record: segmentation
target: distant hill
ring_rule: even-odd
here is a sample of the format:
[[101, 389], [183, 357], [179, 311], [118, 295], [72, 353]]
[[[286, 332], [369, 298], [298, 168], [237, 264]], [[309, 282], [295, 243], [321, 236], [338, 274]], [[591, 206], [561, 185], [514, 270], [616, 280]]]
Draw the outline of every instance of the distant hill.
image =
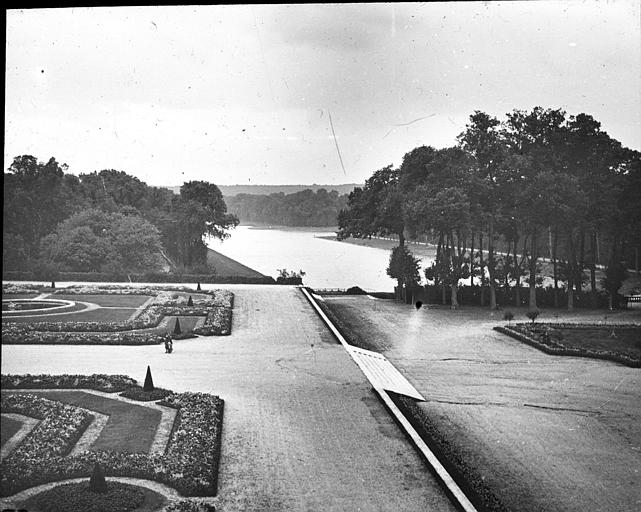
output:
[[[320, 185], [316, 184], [310, 185], [217, 185], [224, 196], [235, 196], [239, 194], [266, 195], [281, 192], [285, 194], [290, 194], [309, 189], [315, 192], [320, 189], [325, 189], [329, 192], [333, 190], [337, 191], [339, 195], [348, 194], [357, 186], [363, 186], [363, 184], [353, 184], [327, 185]], [[167, 188], [178, 194], [180, 190], [180, 186], [162, 187]]]

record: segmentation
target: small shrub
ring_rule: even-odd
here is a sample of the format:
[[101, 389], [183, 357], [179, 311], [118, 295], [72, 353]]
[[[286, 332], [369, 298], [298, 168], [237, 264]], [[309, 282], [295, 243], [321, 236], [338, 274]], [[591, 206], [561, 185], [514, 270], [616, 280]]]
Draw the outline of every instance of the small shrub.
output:
[[536, 318], [540, 315], [540, 311], [538, 310], [534, 310], [532, 311], [528, 311], [526, 315], [531, 321], [533, 323], [535, 322]]
[[143, 389], [146, 392], [150, 392], [154, 390], [154, 386], [150, 369], [148, 365], [144, 384]]
[[179, 318], [176, 318], [175, 326], [174, 329], [173, 334], [178, 335], [182, 334], [181, 326], [180, 325]]
[[97, 493], [105, 493], [107, 490], [107, 486], [104, 473], [99, 463], [96, 463], [94, 466], [93, 472], [89, 482], [89, 488], [92, 492]]
[[509, 323], [514, 317], [513, 313], [510, 311], [505, 311], [503, 319]]
[[151, 391], [146, 391], [139, 386], [134, 386], [120, 393], [120, 396], [133, 400], [142, 401], [155, 401], [163, 399], [172, 393], [171, 391], [165, 389], [159, 388], [155, 388]]

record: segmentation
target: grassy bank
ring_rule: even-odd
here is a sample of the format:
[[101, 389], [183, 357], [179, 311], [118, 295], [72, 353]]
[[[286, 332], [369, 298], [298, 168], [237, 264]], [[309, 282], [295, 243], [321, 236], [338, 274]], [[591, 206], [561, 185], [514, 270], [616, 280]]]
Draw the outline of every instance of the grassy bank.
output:
[[265, 277], [264, 275], [251, 268], [240, 263], [218, 252], [208, 248], [207, 255], [207, 264], [214, 267], [217, 276], [236, 276], [246, 278], [260, 278]]

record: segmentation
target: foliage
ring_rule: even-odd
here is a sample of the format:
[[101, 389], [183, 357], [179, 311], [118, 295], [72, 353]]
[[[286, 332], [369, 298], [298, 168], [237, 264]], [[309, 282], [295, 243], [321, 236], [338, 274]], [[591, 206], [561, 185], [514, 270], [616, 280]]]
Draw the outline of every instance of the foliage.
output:
[[420, 276], [419, 271], [420, 267], [420, 263], [419, 259], [414, 257], [406, 245], [395, 247], [391, 252], [388, 266], [386, 270], [387, 274], [392, 278], [397, 280], [400, 286], [410, 288], [420, 283]]
[[534, 323], [536, 319], [540, 314], [540, 311], [538, 310], [531, 310], [526, 313], [526, 316], [530, 319], [532, 323]]
[[[167, 189], [151, 187], [134, 177], [115, 170], [105, 170], [77, 176], [65, 174], [67, 167], [52, 158], [46, 163], [38, 162], [34, 156], [26, 155], [15, 158], [4, 177], [3, 260], [5, 268], [12, 270], [28, 270], [43, 255], [45, 260], [73, 270], [134, 271], [158, 269], [159, 264], [197, 266], [206, 263], [206, 248], [203, 237], [210, 236], [222, 238], [228, 236], [227, 230], [238, 224], [237, 217], [226, 212], [226, 206], [217, 185], [201, 181], [185, 183], [178, 197]], [[78, 213], [81, 221], [64, 222]], [[106, 223], [104, 218], [115, 219]]]
[[[641, 324], [635, 324], [567, 324], [524, 323], [501, 327], [497, 325], [494, 329], [549, 354], [579, 357], [585, 357], [615, 361], [630, 367], [641, 368], [641, 359], [639, 355], [639, 336], [641, 332]], [[625, 334], [628, 341], [618, 341], [615, 346], [610, 334], [615, 330]]]
[[211, 504], [205, 503], [200, 502], [192, 500], [180, 500], [169, 505], [165, 510], [165, 512], [215, 512], [216, 510], [215, 506]]
[[[216, 396], [200, 393], [170, 394], [162, 404], [178, 409], [176, 424], [172, 433], [166, 453], [162, 455], [153, 455], [104, 451], [87, 451], [72, 455], [67, 455], [91, 420], [89, 415], [78, 408], [26, 394], [15, 394], [3, 393], [1, 398], [3, 412], [15, 412], [42, 419], [27, 438], [3, 460], [3, 470], [0, 480], [0, 494], [4, 496], [11, 495], [23, 489], [48, 482], [89, 476], [96, 462], [103, 466], [107, 476], [125, 476], [155, 480], [173, 487], [186, 496], [216, 495], [223, 409], [223, 401]], [[28, 376], [18, 376], [23, 379]]]
[[82, 388], [93, 389], [105, 392], [118, 392], [136, 385], [136, 381], [128, 376], [120, 375], [93, 374], [91, 375], [50, 375], [46, 374], [32, 375], [3, 375], [1, 377], [0, 387], [5, 390], [14, 389], [65, 389]]
[[104, 491], [98, 494], [91, 489], [86, 482], [61, 485], [40, 493], [29, 500], [29, 504], [40, 510], [46, 510], [50, 512], [66, 512], [80, 510], [84, 512], [128, 512], [136, 509], [144, 503], [145, 495], [141, 488], [131, 485], [118, 482], [110, 482], [105, 485]]
[[437, 247], [435, 262], [426, 272], [426, 278], [444, 287], [449, 284], [454, 307], [459, 281], [468, 277], [479, 279], [490, 291], [490, 307], [496, 308], [500, 284], [507, 288], [515, 283], [519, 291], [522, 280], [533, 285], [529, 289], [529, 308], [537, 309], [537, 285], [542, 284], [541, 261], [544, 256], [552, 261], [556, 305], [559, 297], [558, 281], [567, 282], [567, 306], [571, 309], [587, 283], [588, 270], [593, 305], [598, 300], [596, 266], [607, 262], [609, 278], [605, 284], [613, 297], [621, 282], [621, 268], [635, 267], [641, 249], [641, 210], [637, 206], [641, 193], [641, 153], [623, 147], [600, 128], [600, 124], [588, 114], [568, 115], [564, 110], [536, 107], [529, 111], [515, 109], [502, 121], [480, 111], [474, 111], [455, 147], [439, 149], [428, 146], [420, 146], [406, 153], [399, 168], [388, 167], [374, 172], [363, 188], [356, 188], [349, 197], [347, 208], [339, 214], [339, 238], [397, 234], [402, 246], [405, 235], [429, 237]]
[[290, 194], [276, 193], [267, 195], [241, 194], [225, 198], [229, 211], [237, 215], [242, 223], [260, 223], [272, 225], [293, 226], [336, 226], [338, 213], [347, 205], [347, 195], [340, 195], [335, 191], [320, 189], [315, 192], [309, 189]]
[[149, 401], [157, 401], [165, 398], [173, 392], [165, 389], [155, 387], [151, 390], [147, 391], [143, 387], [137, 386], [132, 386], [120, 393], [120, 396], [133, 400], [146, 402]]
[[89, 481], [89, 490], [95, 493], [105, 493], [107, 490], [107, 484], [105, 478], [104, 472], [102, 468], [97, 461], [94, 466], [93, 472]]
[[390, 165], [375, 172], [365, 183], [364, 187], [357, 187], [349, 194], [347, 208], [340, 211], [338, 217], [338, 227], [337, 238], [341, 240], [349, 237], [366, 238], [376, 235], [385, 236], [392, 234], [398, 235], [400, 245], [404, 244], [405, 221], [403, 211], [403, 197], [398, 185], [399, 172]]
[[151, 367], [147, 366], [146, 375], [143, 387], [143, 391], [149, 393], [153, 391], [154, 390], [154, 386], [150, 368]]
[[298, 272], [293, 271], [289, 271], [286, 269], [277, 269], [279, 274], [276, 280], [277, 284], [302, 284], [302, 279], [306, 273], [300, 269]]

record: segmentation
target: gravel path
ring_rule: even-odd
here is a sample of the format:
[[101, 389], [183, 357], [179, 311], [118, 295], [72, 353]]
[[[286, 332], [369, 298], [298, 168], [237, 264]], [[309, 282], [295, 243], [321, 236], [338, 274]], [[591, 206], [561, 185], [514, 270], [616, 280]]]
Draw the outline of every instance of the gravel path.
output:
[[2, 347], [2, 373], [112, 373], [127, 374], [143, 382], [147, 365], [151, 366], [155, 385], [179, 391], [201, 391], [217, 394], [225, 400], [219, 495], [213, 501], [220, 511], [345, 510], [379, 511], [398, 510], [453, 510], [452, 506], [419, 457], [373, 393], [364, 377], [345, 351], [329, 334], [299, 291], [292, 287], [252, 286], [234, 286], [235, 302], [232, 335], [223, 337], [204, 337], [174, 342], [174, 354], [165, 354], [162, 346], [124, 347], [98, 346], [28, 346], [10, 345]]
[[[510, 510], [547, 511], [635, 511], [641, 509], [641, 371], [606, 361], [548, 355], [491, 329], [493, 325], [502, 324], [502, 313], [471, 308], [455, 311], [438, 307], [417, 309], [388, 301], [373, 301], [366, 297], [325, 297], [326, 301], [339, 316], [357, 325], [371, 343], [370, 349], [382, 351], [427, 399], [421, 406], [438, 426], [481, 472]], [[559, 320], [576, 321], [585, 318], [589, 321], [604, 320], [604, 312], [559, 312]], [[641, 322], [639, 311], [609, 315], [607, 322]], [[554, 316], [544, 313], [541, 320], [554, 321]], [[524, 311], [514, 311], [519, 319], [524, 317]]]

